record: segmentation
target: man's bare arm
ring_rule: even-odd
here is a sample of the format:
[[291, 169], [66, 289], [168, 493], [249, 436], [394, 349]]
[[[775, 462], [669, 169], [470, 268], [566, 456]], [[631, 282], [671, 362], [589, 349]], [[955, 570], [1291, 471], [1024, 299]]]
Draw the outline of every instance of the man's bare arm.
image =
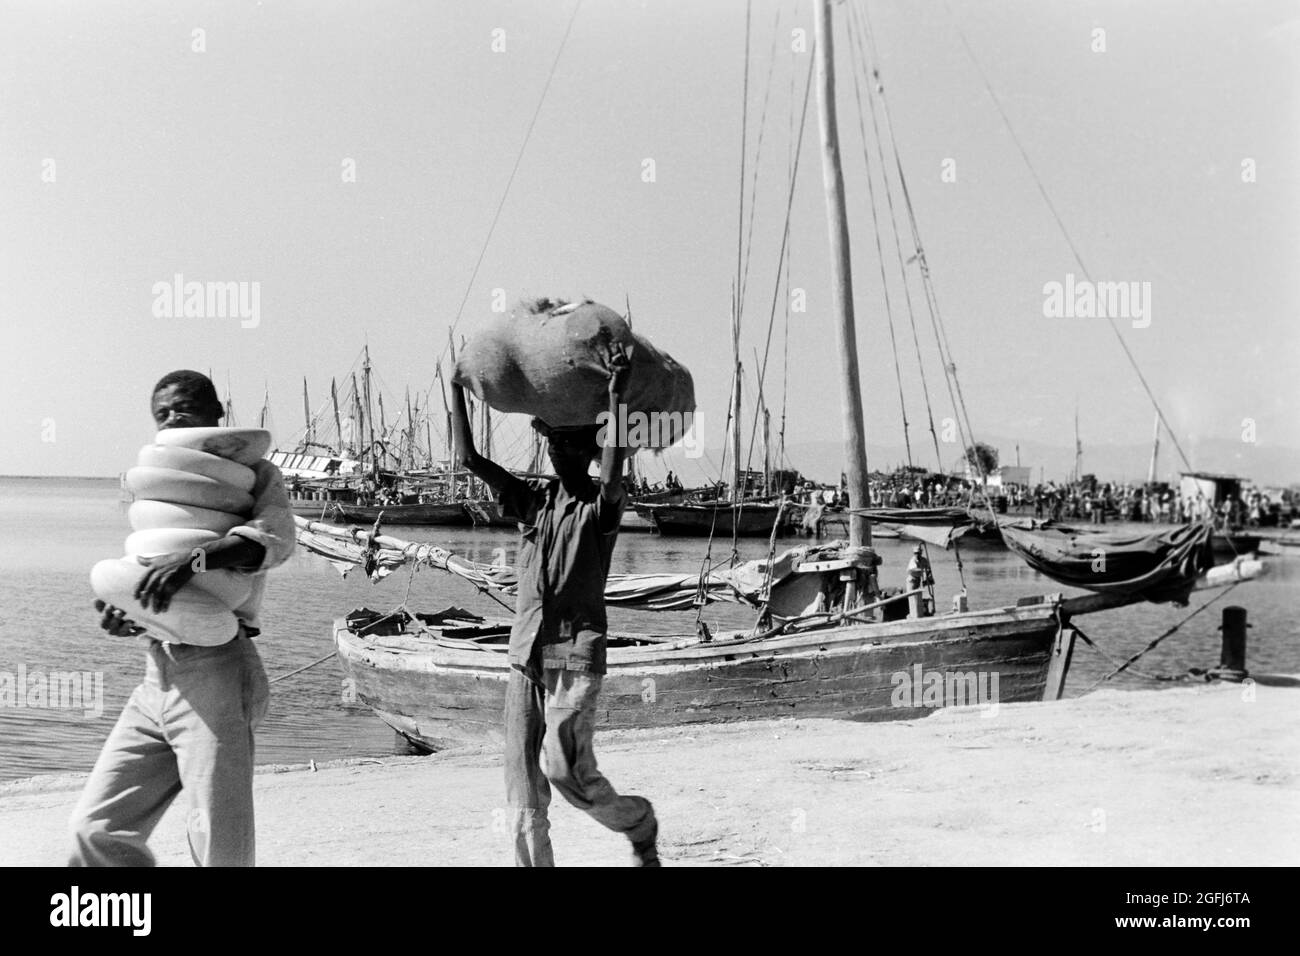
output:
[[512, 482], [518, 480], [505, 469], [478, 453], [474, 446], [465, 400], [463, 387], [458, 384], [452, 384], [452, 412], [455, 443], [455, 468], [466, 468], [489, 485], [498, 496]]
[[227, 568], [257, 568], [262, 562], [266, 553], [263, 545], [239, 536], [230, 535], [190, 551], [180, 551], [147, 559], [148, 569], [134, 591], [134, 596], [144, 608], [159, 613], [167, 611], [172, 597], [199, 572]]
[[624, 392], [630, 370], [630, 360], [626, 352], [619, 352], [614, 357], [609, 383], [609, 414], [604, 430], [600, 475], [600, 493], [605, 502], [614, 504], [623, 496], [623, 464], [627, 451], [617, 440], [620, 430], [616, 425], [621, 419]]

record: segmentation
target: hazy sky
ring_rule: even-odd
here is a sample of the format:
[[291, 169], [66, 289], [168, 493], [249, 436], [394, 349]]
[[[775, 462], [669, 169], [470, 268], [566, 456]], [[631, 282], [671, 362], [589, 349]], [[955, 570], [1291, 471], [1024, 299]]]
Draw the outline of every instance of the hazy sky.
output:
[[[269, 390], [279, 438], [300, 427], [303, 375], [318, 406], [367, 342], [386, 386], [427, 390], [575, 2], [1, 2], [0, 18], [0, 315], [5, 359], [0, 474], [118, 474], [151, 433], [147, 393], [158, 376], [175, 367], [210, 369], [247, 424]], [[1150, 283], [1150, 326], [1119, 325], [1184, 444], [1239, 437], [1249, 418], [1260, 446], [1300, 446], [1298, 352], [1300, 8], [1296, 3], [876, 0], [869, 5], [889, 108], [975, 431], [1069, 445], [1077, 401], [1086, 443], [1147, 441], [1153, 413], [1104, 318], [1045, 318], [1044, 286], [1079, 271], [957, 33], [963, 30], [1096, 280]], [[728, 315], [735, 271], [745, 8], [739, 0], [664, 3], [583, 2], [456, 334], [472, 334], [501, 288], [511, 301], [524, 294], [583, 295], [634, 312], [636, 328], [692, 368], [708, 445], [720, 444], [730, 370]], [[754, 2], [750, 84], [749, 175], [769, 85], [741, 348], [749, 370], [766, 336], [784, 208], [793, 72], [800, 97], [810, 54], [792, 51], [792, 30], [813, 31], [810, 3]], [[807, 311], [791, 316], [787, 441], [839, 440], [838, 362], [829, 307], [826, 224], [812, 111], [794, 203], [791, 286], [806, 291]], [[853, 235], [868, 440], [901, 442], [898, 397], [880, 286], [844, 26], [839, 5], [841, 122]], [[189, 281], [259, 282], [260, 319], [156, 317], [154, 285], [180, 273]], [[891, 243], [885, 247], [916, 458], [930, 465], [916, 361]], [[927, 320], [917, 311], [936, 417], [952, 415]], [[769, 377], [769, 403], [781, 407], [782, 305]]]

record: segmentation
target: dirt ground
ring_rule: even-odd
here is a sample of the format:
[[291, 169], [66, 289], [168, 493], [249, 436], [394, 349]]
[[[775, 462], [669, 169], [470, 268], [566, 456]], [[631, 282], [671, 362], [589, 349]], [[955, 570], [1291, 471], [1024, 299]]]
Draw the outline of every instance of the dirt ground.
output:
[[[1201, 685], [1158, 691], [1105, 691], [1063, 702], [942, 710], [920, 720], [874, 724], [819, 720], [784, 720], [604, 734], [596, 742], [602, 768], [621, 791], [649, 796], [659, 812], [664, 865], [1297, 865], [1300, 857], [1300, 679], [1278, 677], [1250, 685]], [[397, 757], [304, 768], [261, 768], [256, 778], [259, 865], [507, 865], [511, 862], [499, 755], [468, 749], [426, 757]], [[84, 776], [41, 777], [0, 786], [0, 864], [62, 864], [66, 822]], [[628, 865], [628, 844], [558, 799], [551, 812], [558, 865]], [[169, 811], [150, 842], [162, 865], [189, 865], [182, 800]]]

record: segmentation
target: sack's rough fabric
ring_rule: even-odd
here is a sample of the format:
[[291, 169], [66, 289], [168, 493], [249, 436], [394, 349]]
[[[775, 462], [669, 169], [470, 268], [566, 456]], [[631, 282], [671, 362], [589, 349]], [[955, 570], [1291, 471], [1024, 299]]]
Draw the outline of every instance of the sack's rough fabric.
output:
[[647, 415], [647, 424], [639, 434], [631, 417], [625, 427], [629, 445], [663, 449], [678, 440], [689, 427], [695, 406], [692, 374], [667, 354], [633, 333], [618, 312], [593, 302], [562, 304], [543, 299], [522, 301], [507, 315], [496, 316], [470, 339], [459, 356], [453, 380], [500, 412], [528, 414], [554, 427], [592, 425], [608, 407], [608, 383], [611, 353], [618, 345], [630, 350], [632, 367], [624, 400], [628, 412]]

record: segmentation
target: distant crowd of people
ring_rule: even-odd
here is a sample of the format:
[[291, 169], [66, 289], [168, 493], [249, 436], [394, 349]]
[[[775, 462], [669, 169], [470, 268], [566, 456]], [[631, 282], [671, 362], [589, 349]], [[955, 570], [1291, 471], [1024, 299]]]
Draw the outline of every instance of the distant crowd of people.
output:
[[[936, 478], [929, 480], [896, 476], [868, 480], [868, 508], [924, 508], [966, 505], [973, 494], [979, 493], [971, 483], [955, 479], [943, 481]], [[852, 506], [847, 486], [847, 480], [843, 476], [839, 486], [819, 486], [807, 481], [794, 486], [792, 497], [801, 504], [835, 508]]]
[[[1215, 503], [1202, 495], [1186, 495], [1166, 485], [1147, 486], [1133, 483], [1049, 482], [1032, 486], [1011, 485], [986, 489], [968, 480], [937, 476], [919, 477], [901, 475], [874, 477], [868, 483], [869, 508], [897, 508], [983, 507], [992, 502], [999, 511], [1014, 510], [1045, 520], [1072, 520], [1101, 524], [1112, 521], [1181, 524], [1208, 519], [1220, 527], [1256, 527], [1276, 522], [1279, 511], [1289, 516], [1296, 509], [1285, 494], [1276, 502], [1265, 492], [1254, 487]], [[821, 486], [806, 482], [794, 485], [792, 498], [803, 505], [839, 508], [851, 505], [844, 479], [839, 486]]]
[[1103, 525], [1109, 517], [1121, 521], [1181, 524], [1209, 519], [1218, 527], [1256, 527], [1273, 521], [1274, 503], [1268, 494], [1257, 489], [1243, 490], [1216, 503], [1202, 494], [1187, 495], [1168, 486], [1148, 486], [1110, 483], [1086, 485], [1049, 482], [1022, 493], [1032, 503], [1035, 518], [1058, 520], [1069, 517]]

